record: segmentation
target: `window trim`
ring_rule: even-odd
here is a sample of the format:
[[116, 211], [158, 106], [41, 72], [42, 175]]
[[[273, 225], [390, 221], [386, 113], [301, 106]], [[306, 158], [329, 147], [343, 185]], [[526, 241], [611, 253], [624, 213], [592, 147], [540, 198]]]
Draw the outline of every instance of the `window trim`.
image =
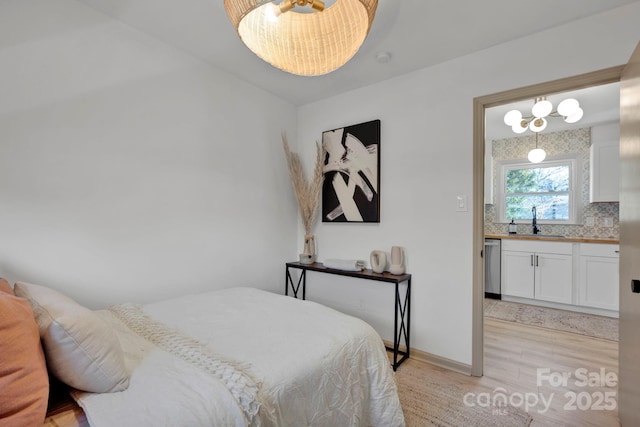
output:
[[[497, 195], [496, 200], [498, 207], [497, 223], [508, 223], [512, 220], [506, 218], [506, 174], [509, 169], [530, 168], [568, 165], [570, 182], [569, 191], [569, 218], [566, 220], [555, 220], [541, 219], [537, 220], [537, 224], [566, 225], [576, 225], [581, 223], [580, 214], [582, 210], [582, 159], [580, 153], [571, 153], [571, 154], [549, 157], [544, 161], [540, 163], [534, 164], [525, 159], [505, 160], [498, 161], [497, 174]], [[514, 220], [518, 224], [529, 224], [531, 220]]]

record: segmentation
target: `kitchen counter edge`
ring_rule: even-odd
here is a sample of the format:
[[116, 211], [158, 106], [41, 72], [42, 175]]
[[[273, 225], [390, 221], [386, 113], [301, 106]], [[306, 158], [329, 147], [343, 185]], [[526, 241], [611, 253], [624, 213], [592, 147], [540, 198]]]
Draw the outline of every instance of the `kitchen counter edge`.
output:
[[611, 244], [619, 244], [619, 240], [617, 239], [594, 238], [582, 237], [553, 237], [551, 236], [547, 237], [543, 235], [539, 236], [525, 236], [514, 234], [516, 235], [498, 234], [485, 234], [485, 238], [496, 239], [505, 239], [526, 240], [547, 241], [570, 242], [588, 243]]

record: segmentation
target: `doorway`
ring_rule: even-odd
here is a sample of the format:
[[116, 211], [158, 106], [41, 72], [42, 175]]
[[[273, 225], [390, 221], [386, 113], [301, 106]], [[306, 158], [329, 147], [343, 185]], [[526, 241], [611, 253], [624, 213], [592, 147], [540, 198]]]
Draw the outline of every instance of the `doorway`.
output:
[[612, 83], [619, 82], [624, 66], [619, 66], [581, 75], [484, 96], [474, 99], [474, 187], [473, 222], [474, 226], [473, 239], [473, 306], [472, 367], [471, 372], [473, 376], [482, 376], [484, 361], [484, 263], [484, 196], [485, 146], [485, 109], [497, 106], [534, 98], [542, 94], [550, 94], [575, 90]]

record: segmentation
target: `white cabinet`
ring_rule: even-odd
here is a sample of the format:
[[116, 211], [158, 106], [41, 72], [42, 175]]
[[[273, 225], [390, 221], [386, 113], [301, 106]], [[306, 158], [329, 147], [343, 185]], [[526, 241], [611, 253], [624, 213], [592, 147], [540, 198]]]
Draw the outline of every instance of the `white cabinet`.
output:
[[588, 244], [584, 243], [580, 244], [579, 267], [578, 294], [578, 304], [584, 306], [612, 310], [617, 311], [619, 306], [619, 245], [599, 244]]
[[492, 140], [485, 140], [485, 152], [484, 175], [484, 204], [493, 204], [493, 167], [492, 144]]
[[608, 125], [594, 126], [591, 131], [590, 164], [590, 202], [615, 202], [619, 201], [619, 179], [620, 173], [619, 144], [619, 126], [617, 123]]
[[573, 302], [573, 287], [572, 283], [573, 271], [573, 256], [570, 254], [535, 253], [535, 299], [546, 301], [570, 304]]
[[534, 275], [533, 254], [528, 252], [505, 250], [504, 246], [507, 241], [503, 241], [503, 245], [501, 263], [501, 292], [503, 295], [527, 298], [534, 298]]
[[568, 304], [573, 304], [573, 243], [518, 240], [502, 240], [502, 295], [527, 298], [545, 301]]

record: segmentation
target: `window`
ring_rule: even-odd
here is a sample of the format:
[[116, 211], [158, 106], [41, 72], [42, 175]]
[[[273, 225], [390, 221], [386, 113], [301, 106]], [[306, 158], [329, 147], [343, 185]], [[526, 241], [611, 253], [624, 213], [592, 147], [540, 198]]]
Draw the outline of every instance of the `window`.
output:
[[536, 164], [521, 161], [501, 162], [499, 182], [500, 222], [508, 222], [513, 219], [517, 222], [529, 222], [532, 218], [532, 209], [535, 205], [537, 220], [541, 223], [571, 224], [577, 222], [579, 185], [577, 177], [577, 157], [551, 160]]

